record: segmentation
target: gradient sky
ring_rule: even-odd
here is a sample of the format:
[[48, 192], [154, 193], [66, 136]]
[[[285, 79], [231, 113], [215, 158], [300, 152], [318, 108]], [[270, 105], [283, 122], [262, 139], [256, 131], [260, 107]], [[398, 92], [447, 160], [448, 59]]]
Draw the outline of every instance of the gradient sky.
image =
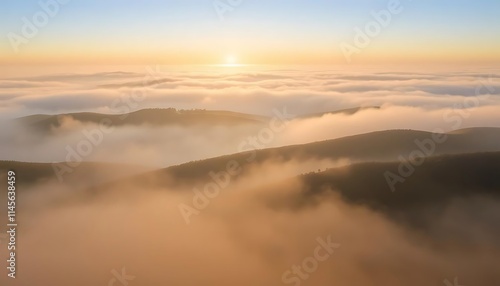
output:
[[[3, 0], [0, 5], [0, 64], [225, 64], [231, 55], [241, 64], [341, 64], [347, 63], [340, 49], [340, 43], [353, 44], [355, 26], [362, 28], [372, 19], [370, 12], [385, 9], [389, 0], [272, 0], [243, 0], [241, 5], [224, 14], [224, 21], [219, 18], [211, 0], [72, 0], [61, 6], [59, 12], [31, 39], [19, 46], [19, 52], [15, 53], [7, 36], [11, 32], [21, 36], [22, 18], [32, 19], [35, 13], [42, 10], [37, 0]], [[400, 63], [464, 63], [471, 64], [500, 63], [500, 1], [494, 0], [467, 1], [463, 0], [418, 1], [400, 0], [404, 10], [399, 14], [393, 16], [391, 23], [358, 54], [351, 56], [354, 64]]]

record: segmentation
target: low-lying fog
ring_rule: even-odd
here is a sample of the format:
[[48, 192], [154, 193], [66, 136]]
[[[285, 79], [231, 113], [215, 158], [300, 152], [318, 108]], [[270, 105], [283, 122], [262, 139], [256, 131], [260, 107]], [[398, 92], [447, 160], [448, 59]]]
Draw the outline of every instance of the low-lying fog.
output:
[[[135, 189], [122, 187], [99, 194], [91, 194], [63, 188], [56, 182], [47, 182], [22, 191], [19, 196], [18, 263], [18, 275], [9, 285], [282, 285], [439, 285], [458, 276], [460, 285], [491, 285], [499, 282], [497, 263], [500, 252], [497, 233], [492, 226], [500, 217], [499, 202], [478, 198], [450, 203], [445, 212], [428, 220], [428, 227], [425, 232], [364, 207], [351, 205], [332, 195], [325, 195], [318, 203], [302, 208], [270, 208], [269, 200], [296, 196], [304, 186], [300, 180], [292, 180], [264, 192], [261, 186], [302, 171], [303, 161], [256, 166], [252, 173], [225, 188], [210, 198], [200, 199], [198, 207], [192, 203], [196, 193], [188, 189]], [[121, 273], [123, 267], [128, 277], [127, 284], [114, 283], [113, 269]], [[189, 214], [188, 221], [179, 208], [188, 206], [197, 211]], [[335, 166], [344, 162], [323, 162], [324, 165]]]

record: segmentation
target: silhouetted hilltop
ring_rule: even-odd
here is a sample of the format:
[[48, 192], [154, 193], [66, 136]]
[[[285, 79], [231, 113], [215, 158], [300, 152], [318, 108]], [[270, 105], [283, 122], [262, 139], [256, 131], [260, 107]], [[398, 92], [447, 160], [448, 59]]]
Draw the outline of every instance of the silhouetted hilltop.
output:
[[[157, 126], [168, 125], [179, 125], [183, 126], [202, 125], [209, 126], [213, 125], [234, 126], [245, 124], [266, 124], [270, 121], [269, 117], [228, 111], [206, 110], [202, 109], [184, 110], [178, 110], [174, 108], [157, 108], [153, 109], [144, 109], [128, 113], [118, 114], [107, 114], [88, 112], [70, 113], [51, 115], [39, 114], [22, 117], [17, 119], [17, 121], [34, 129], [40, 131], [48, 131], [52, 128], [61, 126], [61, 123], [64, 118], [71, 118], [80, 122], [98, 124], [105, 120], [107, 124], [112, 124], [113, 126], [136, 125], [148, 124]], [[380, 109], [376, 105], [369, 107], [359, 107], [304, 115], [296, 117], [296, 119], [302, 119], [318, 117], [328, 114], [341, 114], [352, 115], [362, 110], [375, 109]]]
[[110, 124], [114, 126], [150, 124], [148, 125], [222, 125], [226, 126], [246, 124], [260, 124], [266, 121], [265, 117], [234, 112], [224, 111], [190, 110], [177, 110], [172, 107], [167, 109], [145, 109], [123, 114], [106, 114], [86, 112], [61, 114], [57, 115], [35, 115], [19, 118], [18, 121], [34, 129], [41, 131], [47, 131], [55, 127], [59, 127], [62, 121], [65, 117], [85, 123], [99, 124], [104, 122], [104, 124]]

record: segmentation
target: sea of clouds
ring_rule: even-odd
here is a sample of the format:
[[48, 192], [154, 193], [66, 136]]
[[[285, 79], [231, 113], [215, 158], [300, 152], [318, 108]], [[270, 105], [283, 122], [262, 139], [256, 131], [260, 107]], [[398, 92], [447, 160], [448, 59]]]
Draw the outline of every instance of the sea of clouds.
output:
[[[478, 196], [465, 200], [453, 200], [436, 216], [429, 216], [424, 229], [415, 228], [361, 205], [351, 205], [334, 195], [319, 198], [316, 203], [300, 208], [285, 203], [308, 188], [297, 178], [270, 188], [260, 187], [312, 170], [342, 165], [347, 162], [299, 161], [284, 162], [278, 161], [255, 166], [253, 172], [227, 188], [187, 225], [178, 206], [192, 202], [193, 192], [189, 189], [119, 187], [102, 193], [90, 193], [75, 187], [92, 183], [88, 177], [76, 178], [72, 185], [64, 185], [54, 179], [27, 186], [19, 192], [18, 277], [11, 285], [343, 285], [453, 285], [456, 277], [461, 285], [492, 285], [499, 282], [496, 268], [500, 252], [497, 241], [498, 201]], [[0, 80], [1, 147], [0, 159], [9, 160], [48, 162], [65, 161], [68, 146], [74, 147], [83, 139], [82, 130], [100, 127], [64, 116], [60, 126], [47, 133], [34, 132], [13, 119], [34, 114], [56, 114], [85, 111], [116, 114], [127, 110], [112, 108], [115, 100], [132, 103], [124, 105], [129, 111], [158, 107], [186, 109], [228, 110], [273, 117], [276, 109], [290, 113], [286, 127], [273, 133], [273, 139], [259, 142], [262, 148], [312, 142], [385, 129], [451, 130], [480, 126], [500, 127], [500, 72], [493, 70], [386, 72], [374, 70], [304, 69], [229, 70], [225, 69], [177, 71], [153, 67], [142, 72], [110, 72], [9, 77]], [[120, 162], [157, 167], [239, 152], [240, 143], [258, 135], [268, 124], [261, 126], [117, 126], [83, 159], [89, 161]], [[288, 272], [314, 254], [319, 238], [332, 240], [340, 246], [312, 272], [301, 278]], [[301, 116], [359, 106], [380, 106], [379, 109], [365, 109], [353, 114], [332, 114], [307, 117]], [[131, 280], [116, 281], [123, 268]], [[277, 199], [284, 202], [282, 209], [270, 206]], [[141, 92], [140, 102], [129, 98], [134, 92]], [[8, 278], [2, 274], [0, 282]]]
[[[285, 128], [276, 133], [258, 148], [265, 148], [318, 141], [374, 131], [392, 129], [440, 130], [447, 131], [471, 127], [500, 127], [500, 71], [492, 69], [467, 69], [451, 72], [443, 69], [387, 72], [375, 69], [307, 68], [293, 68], [289, 67], [260, 69], [255, 67], [241, 68], [205, 68], [179, 70], [166, 67], [152, 66], [136, 71], [52, 74], [24, 77], [16, 76], [0, 78], [0, 114], [2, 129], [0, 159], [43, 162], [64, 161], [68, 153], [67, 146], [74, 148], [83, 139], [82, 130], [98, 127], [66, 118], [59, 128], [54, 128], [50, 135], [41, 136], [12, 121], [12, 119], [35, 114], [61, 114], [84, 111], [111, 114], [118, 114], [148, 108], [161, 108], [226, 110], [266, 116], [271, 120], [277, 110], [287, 113], [290, 120]], [[135, 163], [158, 167], [239, 152], [241, 142], [257, 136], [266, 123], [262, 126], [195, 126], [188, 128], [177, 126], [123, 126], [106, 135], [104, 139], [84, 160]], [[365, 109], [355, 114], [331, 114], [309, 117], [302, 116], [348, 108], [378, 106], [380, 109]]]

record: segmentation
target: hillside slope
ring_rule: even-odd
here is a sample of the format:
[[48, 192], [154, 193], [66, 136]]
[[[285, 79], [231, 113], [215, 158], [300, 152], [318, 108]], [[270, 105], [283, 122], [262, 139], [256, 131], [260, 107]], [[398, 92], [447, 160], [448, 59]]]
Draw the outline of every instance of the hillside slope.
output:
[[[425, 149], [421, 152], [430, 155], [451, 154], [500, 151], [500, 128], [472, 128], [447, 134], [445, 142], [439, 143], [432, 139], [435, 134], [429, 132], [408, 130], [392, 130], [376, 132], [312, 143], [251, 151], [182, 164], [155, 171], [141, 176], [144, 181], [157, 185], [167, 185], [172, 182], [172, 177], [177, 182], [188, 184], [199, 181], [210, 181], [209, 172], [217, 172], [225, 169], [228, 163], [234, 161], [243, 168], [242, 175], [254, 166], [270, 160], [276, 160], [283, 162], [294, 160], [298, 161], [307, 160], [334, 160], [347, 159], [352, 162], [375, 161], [396, 161], [401, 156], [407, 158], [412, 151]], [[415, 142], [426, 142], [420, 144]]]

